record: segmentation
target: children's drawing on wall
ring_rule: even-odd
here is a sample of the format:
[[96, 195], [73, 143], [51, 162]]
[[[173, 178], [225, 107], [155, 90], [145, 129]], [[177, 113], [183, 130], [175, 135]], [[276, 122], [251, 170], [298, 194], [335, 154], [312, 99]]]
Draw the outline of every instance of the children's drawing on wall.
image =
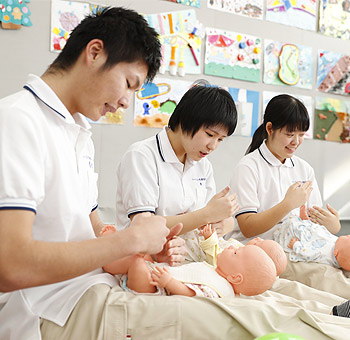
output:
[[252, 136], [259, 124], [259, 103], [260, 93], [257, 91], [253, 91], [241, 88], [235, 88], [229, 87], [225, 88], [231, 95], [235, 102], [238, 114], [238, 120], [236, 129], [234, 134], [240, 136]]
[[23, 26], [32, 26], [32, 23], [29, 17], [32, 14], [27, 5], [31, 0], [0, 0], [0, 17], [1, 27], [4, 29], [19, 29]]
[[60, 52], [65, 45], [67, 40], [70, 33], [80, 22], [87, 15], [91, 13], [95, 13], [97, 10], [101, 10], [105, 7], [97, 4], [60, 0], [52, 0], [51, 13], [51, 32], [50, 51], [55, 52]]
[[52, 0], [51, 13], [51, 36], [50, 51], [55, 52], [60, 52], [65, 45], [67, 40], [70, 33], [79, 23], [90, 11], [89, 4], [87, 3], [70, 1], [58, 0]]
[[266, 5], [266, 20], [269, 21], [296, 27], [303, 29], [315, 31], [316, 29], [316, 0], [267, 0]]
[[279, 42], [265, 39], [264, 62], [264, 83], [276, 85], [285, 85], [308, 89], [312, 89], [312, 48], [305, 46]]
[[350, 101], [347, 101], [324, 97], [316, 97], [315, 121], [314, 138], [317, 139], [346, 143], [350, 143]]
[[113, 124], [122, 125], [124, 124], [125, 116], [125, 110], [122, 108], [118, 108], [116, 111], [112, 112], [109, 111], [105, 113], [105, 115], [101, 117], [98, 121], [93, 121], [89, 119], [87, 119], [90, 124]]
[[[305, 138], [308, 139], [312, 139], [313, 137], [314, 125], [314, 119], [313, 100], [311, 96], [300, 95], [298, 94], [286, 93], [288, 94], [300, 100], [305, 106], [308, 112], [310, 121], [310, 126], [308, 130], [305, 134]], [[285, 92], [263, 91], [263, 111], [265, 111], [265, 109], [269, 101], [274, 97], [281, 94], [285, 93], [287, 92]]]
[[162, 61], [159, 73], [164, 74], [167, 70], [172, 75], [184, 76], [186, 74], [200, 74], [201, 50], [202, 39], [205, 33], [203, 26], [196, 20], [196, 14], [194, 9], [189, 10], [179, 11], [155, 14], [145, 15], [145, 18], [148, 22], [159, 34], [159, 38], [162, 45]]
[[207, 0], [207, 6], [208, 8], [222, 11], [240, 15], [253, 18], [262, 19], [263, 17], [263, 12], [264, 0], [233, 0], [235, 1], [229, 0]]
[[136, 92], [135, 96], [134, 111], [134, 126], [144, 126], [161, 128], [168, 124], [169, 119], [179, 101], [184, 94], [191, 86], [194, 82], [172, 79], [168, 79], [156, 77], [152, 83], [144, 84], [140, 90]]
[[318, 60], [317, 83], [317, 89], [322, 92], [326, 92], [331, 93], [345, 95], [350, 95], [350, 55], [345, 55], [341, 53], [334, 52], [322, 50], [318, 50]]
[[184, 5], [193, 7], [200, 8], [201, 6], [201, 0], [165, 0], [168, 1]]
[[319, 31], [323, 34], [332, 37], [344, 39], [350, 39], [350, 0], [320, 0], [319, 15]]
[[257, 37], [239, 33], [226, 31], [212, 28], [206, 28], [207, 36], [206, 41], [205, 64], [204, 73], [208, 75], [231, 78], [248, 81], [257, 82], [260, 80], [261, 60], [261, 39]]

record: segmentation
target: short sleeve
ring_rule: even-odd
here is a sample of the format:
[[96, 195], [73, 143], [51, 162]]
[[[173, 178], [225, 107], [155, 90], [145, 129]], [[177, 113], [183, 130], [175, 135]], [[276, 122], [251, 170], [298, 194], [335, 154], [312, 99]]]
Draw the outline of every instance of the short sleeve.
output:
[[258, 197], [258, 183], [259, 179], [258, 172], [253, 167], [243, 163], [239, 163], [234, 170], [233, 175], [230, 182], [231, 192], [232, 192], [237, 194], [237, 202], [240, 208], [236, 214], [236, 216], [243, 213], [250, 212], [257, 212], [260, 206], [260, 203]]
[[0, 110], [0, 208], [11, 209], [27, 209], [35, 212], [38, 206], [43, 199], [44, 195], [45, 171], [45, 164], [46, 144], [42, 136], [40, 124], [24, 111], [14, 108], [7, 108], [8, 111]]
[[139, 150], [131, 149], [125, 153], [118, 167], [117, 174], [117, 201], [121, 201], [124, 211], [117, 211], [118, 215], [119, 213], [130, 215], [135, 213], [149, 211], [154, 213], [158, 206], [159, 196], [159, 186], [157, 166], [155, 158], [151, 151], [145, 150]]

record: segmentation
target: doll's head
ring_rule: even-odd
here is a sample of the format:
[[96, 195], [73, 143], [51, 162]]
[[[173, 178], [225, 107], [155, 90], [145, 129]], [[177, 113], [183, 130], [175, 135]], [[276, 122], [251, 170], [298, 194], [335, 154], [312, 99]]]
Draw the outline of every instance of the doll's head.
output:
[[345, 270], [349, 271], [350, 269], [350, 235], [346, 235], [348, 236], [340, 236], [337, 240], [335, 244], [334, 252], [334, 256], [335, 256], [339, 265]]
[[247, 243], [247, 245], [255, 245], [263, 249], [272, 260], [274, 263], [276, 267], [277, 276], [278, 276], [283, 273], [286, 268], [287, 264], [287, 257], [283, 249], [280, 244], [273, 240], [265, 240], [258, 237], [257, 237]]
[[260, 294], [271, 288], [276, 278], [276, 268], [270, 257], [260, 248], [254, 245], [247, 245], [236, 249], [232, 245], [224, 249], [222, 253], [218, 254], [216, 271], [228, 281], [232, 286], [236, 294], [241, 294], [249, 296]]

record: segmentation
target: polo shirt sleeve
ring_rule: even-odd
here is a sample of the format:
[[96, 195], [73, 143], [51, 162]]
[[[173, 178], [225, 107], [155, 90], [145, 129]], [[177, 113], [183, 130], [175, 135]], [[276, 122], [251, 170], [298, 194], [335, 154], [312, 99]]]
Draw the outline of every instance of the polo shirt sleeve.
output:
[[15, 107], [8, 107], [5, 109], [0, 110], [0, 204], [0, 209], [21, 209], [30, 210], [36, 212], [37, 207], [44, 198], [44, 184], [45, 178], [44, 163], [46, 150], [39, 124], [36, 123], [29, 114]]
[[158, 171], [156, 161], [151, 151], [130, 149], [125, 153], [119, 165], [117, 175], [119, 188], [118, 193], [121, 197], [116, 198], [122, 200], [123, 207], [128, 216], [135, 213], [146, 212], [150, 212], [155, 213], [156, 208], [158, 207], [159, 195], [159, 190]]
[[250, 165], [241, 162], [235, 167], [230, 183], [231, 192], [237, 194], [237, 202], [239, 206], [239, 209], [235, 216], [245, 213], [256, 213], [260, 207], [260, 203], [258, 195], [258, 191], [259, 175], [257, 169]]

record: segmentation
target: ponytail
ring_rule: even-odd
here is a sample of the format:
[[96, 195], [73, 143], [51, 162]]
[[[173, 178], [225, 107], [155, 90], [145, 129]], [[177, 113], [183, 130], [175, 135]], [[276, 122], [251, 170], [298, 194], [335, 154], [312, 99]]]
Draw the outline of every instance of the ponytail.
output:
[[248, 148], [246, 152], [246, 154], [248, 154], [260, 147], [260, 146], [267, 137], [267, 133], [264, 122], [263, 124], [260, 125], [254, 133], [253, 138], [252, 136], [252, 141]]
[[247, 155], [260, 147], [264, 140], [268, 138], [268, 135], [266, 129], [266, 123], [271, 122], [272, 126], [272, 130], [278, 130], [284, 127], [290, 132], [295, 131], [308, 131], [310, 122], [309, 117], [306, 107], [300, 100], [287, 94], [282, 94], [272, 98], [266, 106], [263, 122], [254, 133], [251, 143], [246, 152]]

